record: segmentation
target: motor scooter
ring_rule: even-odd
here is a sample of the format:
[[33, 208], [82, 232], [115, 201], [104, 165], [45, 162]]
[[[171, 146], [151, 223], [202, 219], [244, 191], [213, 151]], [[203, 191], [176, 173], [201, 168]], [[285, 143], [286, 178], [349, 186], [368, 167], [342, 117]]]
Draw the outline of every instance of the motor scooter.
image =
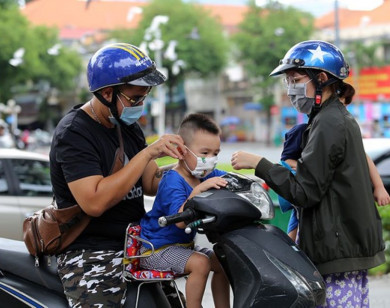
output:
[[[254, 180], [238, 174], [229, 173], [224, 176], [229, 183], [225, 189], [208, 191], [198, 195], [187, 202], [183, 213], [160, 218], [159, 223], [163, 225], [183, 221], [187, 222], [187, 233], [196, 228], [199, 233], [204, 233], [209, 241], [214, 244], [214, 250], [228, 276], [234, 295], [234, 308], [269, 307], [312, 307], [323, 302], [325, 296], [324, 283], [320, 274], [308, 258], [285, 233], [275, 226], [264, 224], [263, 220], [273, 218], [273, 204], [268, 194], [259, 183]], [[68, 307], [60, 279], [57, 274], [56, 257], [46, 257], [48, 262], [41, 262], [39, 267], [34, 266], [34, 258], [28, 252], [23, 242], [0, 238], [0, 302], [2, 307]], [[139, 307], [157, 308], [170, 308], [169, 303], [159, 283], [149, 283], [142, 287], [139, 299]], [[134, 306], [139, 282], [132, 282], [128, 284], [125, 308]]]
[[233, 173], [227, 173], [223, 177], [229, 182], [225, 189], [212, 189], [202, 193], [187, 201], [182, 213], [159, 218], [159, 225], [163, 226], [184, 221], [187, 226], [185, 232], [189, 233], [196, 229], [198, 233], [205, 234], [209, 242], [214, 244], [213, 249], [227, 275], [233, 291], [233, 308], [279, 307], [314, 307], [325, 302], [325, 284], [319, 272], [303, 251], [278, 227], [263, 222], [267, 219], [273, 219], [273, 204], [268, 194], [259, 182], [245, 176]]

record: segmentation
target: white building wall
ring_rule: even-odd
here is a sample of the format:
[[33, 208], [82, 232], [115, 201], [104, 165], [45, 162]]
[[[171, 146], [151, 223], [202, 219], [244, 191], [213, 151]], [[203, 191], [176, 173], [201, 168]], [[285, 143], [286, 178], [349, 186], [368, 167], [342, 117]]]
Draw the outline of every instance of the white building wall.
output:
[[221, 115], [222, 110], [226, 110], [227, 106], [227, 102], [225, 98], [221, 93], [219, 80], [216, 78], [206, 78], [208, 79], [192, 78], [190, 77], [185, 79], [185, 91], [186, 95], [188, 112], [202, 112], [213, 113], [216, 119], [219, 122]]

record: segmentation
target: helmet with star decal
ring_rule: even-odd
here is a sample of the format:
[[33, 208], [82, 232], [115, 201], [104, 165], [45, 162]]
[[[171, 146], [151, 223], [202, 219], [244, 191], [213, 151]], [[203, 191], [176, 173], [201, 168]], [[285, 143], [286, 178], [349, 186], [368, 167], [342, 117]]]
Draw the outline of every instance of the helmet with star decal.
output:
[[334, 45], [325, 41], [315, 40], [311, 40], [298, 43], [289, 50], [276, 68], [271, 72], [270, 76], [274, 76], [282, 74], [291, 69], [312, 69], [324, 71], [332, 75], [338, 79], [342, 80], [348, 77], [349, 73], [349, 67], [345, 60], [344, 56], [340, 50]]

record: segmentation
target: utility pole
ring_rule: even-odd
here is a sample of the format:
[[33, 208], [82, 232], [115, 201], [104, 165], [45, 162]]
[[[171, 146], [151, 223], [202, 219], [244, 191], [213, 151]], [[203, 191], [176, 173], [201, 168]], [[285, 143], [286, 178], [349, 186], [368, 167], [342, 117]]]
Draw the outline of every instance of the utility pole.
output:
[[[161, 32], [160, 25], [168, 22], [170, 17], [163, 15], [156, 15], [153, 19], [150, 27], [146, 31], [144, 38], [146, 42], [154, 38], [152, 42], [149, 43], [149, 48], [155, 52], [155, 59], [156, 67], [161, 71], [163, 71], [162, 54], [162, 50], [164, 46], [164, 43], [161, 38]], [[165, 99], [166, 101], [165, 86], [160, 84], [157, 88], [157, 95], [159, 107], [158, 128], [158, 135], [161, 137], [165, 132]]]
[[340, 42], [339, 19], [339, 11], [338, 0], [335, 0], [335, 44], [339, 49], [340, 47]]

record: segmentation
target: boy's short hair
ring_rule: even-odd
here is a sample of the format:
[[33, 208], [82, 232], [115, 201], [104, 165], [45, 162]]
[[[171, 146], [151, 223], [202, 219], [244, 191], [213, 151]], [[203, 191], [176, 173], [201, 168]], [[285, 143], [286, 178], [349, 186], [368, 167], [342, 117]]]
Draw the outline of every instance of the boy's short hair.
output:
[[178, 134], [182, 137], [185, 144], [190, 144], [193, 134], [200, 130], [202, 130], [215, 135], [220, 135], [221, 131], [215, 121], [210, 117], [204, 114], [200, 113], [193, 113], [186, 116], [182, 121], [178, 130]]

